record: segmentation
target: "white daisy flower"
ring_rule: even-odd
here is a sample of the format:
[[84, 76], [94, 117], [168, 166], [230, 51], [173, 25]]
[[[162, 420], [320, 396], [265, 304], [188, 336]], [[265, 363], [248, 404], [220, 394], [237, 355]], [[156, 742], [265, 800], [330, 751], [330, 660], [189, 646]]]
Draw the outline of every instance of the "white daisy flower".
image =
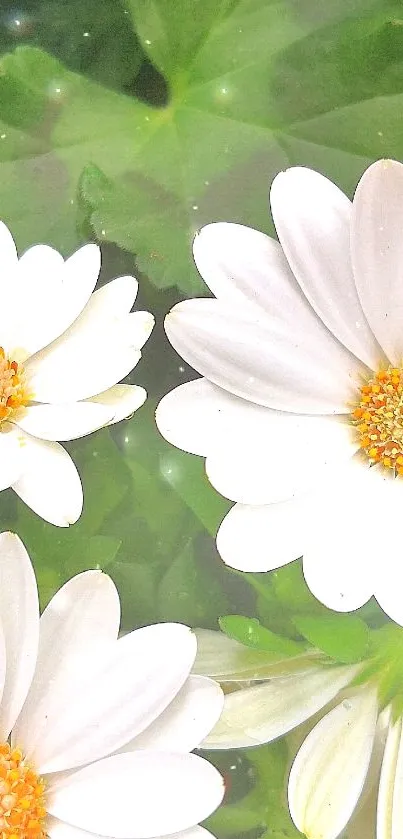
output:
[[0, 821], [1, 839], [97, 839], [101, 836], [123, 839], [145, 839], [169, 835], [171, 839], [206, 839], [210, 834], [197, 825], [219, 805], [223, 794], [223, 781], [216, 769], [205, 760], [190, 753], [212, 729], [222, 709], [222, 692], [217, 683], [205, 677], [189, 676], [196, 652], [196, 637], [184, 625], [165, 623], [136, 630], [118, 639], [120, 612], [118, 592], [110, 578], [99, 571], [88, 571], [74, 577], [58, 591], [39, 619], [36, 579], [27, 553], [18, 537], [7, 532], [0, 535]]
[[[198, 630], [199, 649], [194, 668], [195, 673], [214, 672], [223, 684], [231, 687], [226, 695], [223, 712], [216, 726], [203, 743], [206, 749], [226, 749], [256, 746], [270, 742], [312, 719], [310, 732], [304, 739], [291, 768], [288, 785], [288, 798], [290, 813], [297, 828], [309, 839], [338, 839], [355, 814], [358, 826], [361, 822], [361, 809], [365, 819], [372, 819], [372, 835], [378, 839], [394, 839], [403, 835], [403, 740], [401, 691], [401, 651], [398, 647], [369, 670], [365, 671], [365, 664], [343, 666], [330, 664], [311, 653], [292, 660], [270, 664], [270, 657], [261, 652], [257, 663], [257, 653], [217, 633]], [[217, 651], [216, 664], [212, 667], [212, 649]], [[375, 820], [372, 803], [377, 798]]]
[[120, 277], [92, 294], [100, 271], [100, 250], [95, 244], [85, 245], [65, 261], [57, 251], [45, 245], [33, 246], [18, 259], [13, 239], [5, 224], [0, 224], [0, 491], [11, 486], [25, 503], [46, 520], [58, 526], [68, 526], [79, 518], [82, 507], [82, 487], [76, 468], [64, 448], [57, 442], [75, 439], [127, 417], [143, 404], [147, 394], [142, 387], [115, 384], [129, 373], [141, 357], [141, 348], [149, 336], [153, 326], [153, 317], [147, 312], [130, 313], [137, 292], [138, 282], [132, 277]]
[[206, 472], [215, 489], [236, 503], [222, 523], [217, 538], [218, 551], [229, 566], [246, 571], [270, 571], [303, 555], [304, 576], [313, 594], [330, 608], [348, 612], [362, 606], [374, 593], [383, 609], [395, 620], [403, 624], [403, 555], [399, 527], [403, 506], [403, 165], [393, 161], [378, 161], [363, 174], [352, 203], [332, 182], [316, 172], [297, 167], [277, 175], [271, 188], [271, 207], [279, 241], [240, 225], [221, 223], [205, 226], [193, 244], [196, 266], [217, 299], [188, 300], [176, 305], [165, 321], [168, 338], [180, 355], [205, 377], [180, 386], [161, 401], [156, 418], [161, 433], [177, 447], [206, 457]]

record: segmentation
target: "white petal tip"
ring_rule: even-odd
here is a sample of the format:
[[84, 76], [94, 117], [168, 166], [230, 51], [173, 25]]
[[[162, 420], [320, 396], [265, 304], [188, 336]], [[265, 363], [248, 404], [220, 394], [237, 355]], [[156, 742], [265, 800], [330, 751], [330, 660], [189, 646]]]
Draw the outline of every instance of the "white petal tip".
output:
[[135, 339], [132, 345], [140, 348], [144, 346], [150, 335], [155, 325], [155, 318], [150, 312], [139, 312], [141, 311], [132, 313], [133, 321], [135, 325], [134, 333]]

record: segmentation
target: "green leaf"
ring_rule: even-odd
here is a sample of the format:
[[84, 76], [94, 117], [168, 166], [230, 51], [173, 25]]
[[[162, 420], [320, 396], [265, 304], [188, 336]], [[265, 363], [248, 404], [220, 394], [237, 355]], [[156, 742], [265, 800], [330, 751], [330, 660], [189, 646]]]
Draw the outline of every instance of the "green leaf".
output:
[[205, 474], [204, 459], [190, 455], [170, 446], [165, 446], [160, 458], [160, 472], [166, 482], [176, 491], [183, 501], [193, 512], [209, 533], [215, 537], [220, 523], [228, 511], [230, 506], [228, 502], [219, 495], [210, 484]]
[[162, 577], [157, 594], [157, 608], [160, 620], [169, 620], [182, 622], [191, 626], [211, 626], [216, 622], [217, 616], [228, 610], [228, 600], [221, 587], [209, 571], [205, 569], [202, 563], [198, 563], [195, 558], [193, 545], [188, 542]]
[[[315, 613], [323, 608], [310, 591], [306, 585], [302, 570], [302, 566], [300, 561], [296, 561], [274, 571], [270, 576], [270, 585], [272, 585], [276, 597], [280, 604], [288, 610], [294, 612], [304, 612]], [[262, 585], [265, 586], [263, 575], [259, 575], [260, 589], [260, 593], [263, 593]]]
[[[292, 824], [285, 796], [286, 780], [290, 765], [290, 758], [285, 738], [255, 749], [241, 750], [242, 757], [249, 765], [245, 786], [253, 779], [252, 789], [241, 800], [233, 804], [220, 807], [207, 821], [207, 827], [216, 835], [226, 837], [232, 836], [237, 839], [241, 833], [251, 830], [254, 824], [258, 829], [258, 835], [286, 839], [298, 839], [301, 835]], [[217, 759], [217, 752], [209, 752], [208, 758], [221, 769], [220, 763]], [[257, 831], [255, 829], [250, 835], [254, 836]]]
[[66, 562], [66, 569], [69, 573], [72, 576], [91, 568], [99, 568], [103, 570], [107, 569], [115, 559], [122, 542], [116, 537], [97, 534], [87, 538], [81, 537], [79, 546], [76, 545], [74, 555], [69, 558]]
[[158, 621], [156, 606], [157, 589], [160, 576], [160, 570], [157, 564], [134, 562], [115, 562], [111, 574], [119, 590], [122, 614], [122, 627], [130, 629], [137, 626], [148, 625]]
[[[87, 212], [87, 223], [101, 241], [112, 241], [135, 255], [139, 266], [159, 286], [179, 285], [185, 292], [199, 292], [204, 288], [193, 264], [191, 246], [196, 229], [219, 212], [230, 217], [240, 213], [244, 221], [266, 225], [266, 184], [256, 172], [253, 180], [261, 198], [254, 196], [252, 217], [246, 219], [244, 179], [250, 177], [245, 169], [238, 185], [237, 173], [258, 155], [268, 155], [267, 178], [286, 160], [272, 134], [278, 119], [268, 98], [269, 69], [276, 53], [300, 35], [301, 28], [294, 15], [281, 4], [252, 0], [212, 3], [199, 0], [197, 16], [187, 0], [170, 3], [135, 3], [131, 5], [143, 46], [162, 71], [171, 93], [166, 108], [151, 108], [132, 96], [109, 90], [69, 70], [36, 47], [21, 47], [2, 59], [1, 75], [7, 86], [0, 98], [0, 161], [2, 185], [2, 212], [22, 248], [36, 241], [46, 241], [66, 252], [77, 246], [78, 188]], [[239, 195], [229, 197], [223, 177], [227, 174]]]
[[259, 828], [259, 836], [261, 836], [262, 820], [262, 814], [258, 808], [250, 808], [245, 806], [242, 804], [228, 806], [222, 805], [214, 815], [208, 822], [209, 827], [216, 835], [225, 837], [238, 836], [253, 830]]
[[[272, 231], [267, 215], [267, 187], [272, 175], [292, 162], [320, 168], [350, 192], [369, 158], [381, 156], [403, 156], [400, 116], [403, 93], [401, 8], [397, 2], [355, 1], [353, 10], [345, 0], [326, 4], [326, 14], [320, 0], [310, 0], [309, 7], [284, 0], [198, 0], [191, 4], [186, 0], [126, 0], [142, 47], [161, 73], [170, 91], [166, 107], [150, 107], [127, 92], [127, 78], [124, 73], [111, 82], [125, 92], [112, 91], [66, 68], [49, 55], [32, 46], [21, 47], [0, 60], [0, 158], [3, 214], [21, 247], [44, 240], [68, 253], [89, 230], [101, 241], [114, 242], [135, 256], [138, 266], [159, 287], [178, 285], [186, 294], [202, 293], [204, 288], [191, 259], [191, 246], [195, 231], [205, 222], [223, 218]], [[73, 63], [60, 45], [58, 52], [72, 65], [98, 78], [104, 54], [116, 55], [117, 24], [105, 26], [114, 4], [110, 4], [93, 26], [95, 71], [90, 61]]]
[[342, 663], [354, 663], [364, 658], [368, 652], [369, 640], [369, 631], [367, 626], [361, 619], [354, 615], [340, 614], [333, 614], [329, 612], [321, 616], [299, 615], [293, 617], [294, 624], [300, 633], [315, 647], [322, 651], [333, 659]]
[[304, 651], [304, 646], [291, 640], [277, 635], [265, 627], [255, 618], [249, 618], [238, 615], [227, 615], [219, 619], [219, 625], [223, 632], [229, 637], [245, 645], [253, 648], [272, 652], [282, 657], [291, 657], [299, 655]]
[[134, 32], [128, 24], [128, 16], [121, 0], [103, 0], [101, 5], [98, 0], [68, 0], [68, 2], [52, 2], [41, 0], [35, 14], [36, 23], [35, 44], [55, 54], [72, 70], [86, 74], [101, 83], [115, 87], [132, 83], [139, 70], [144, 56]]
[[203, 45], [211, 30], [232, 6], [238, 4], [232, 0], [193, 0], [192, 3], [176, 0], [174, 7], [171, 0], [126, 0], [127, 7], [131, 13], [135, 28], [146, 48], [151, 59], [162, 72], [170, 76], [175, 75], [177, 68], [188, 67], [193, 61], [194, 57]]
[[106, 517], [116, 508], [127, 492], [131, 484], [130, 470], [122, 458], [120, 452], [111, 436], [109, 429], [103, 429], [90, 437], [76, 442], [69, 448], [77, 465], [82, 479], [84, 494], [84, 503], [83, 514], [73, 529], [75, 532], [92, 533], [97, 533]]
[[[363, 8], [359, 16], [333, 21], [292, 44], [278, 55], [271, 81], [271, 88], [276, 91], [278, 108], [285, 122], [291, 124], [333, 111], [347, 105], [370, 99], [377, 95], [391, 95], [401, 91], [401, 76], [403, 35], [401, 23], [401, 4], [392, 0], [382, 1]], [[302, 87], [304, 91], [304, 96], [299, 95]]]
[[[280, 78], [282, 82], [278, 104], [283, 114], [284, 124], [280, 140], [291, 161], [323, 170], [351, 195], [359, 177], [370, 160], [382, 157], [402, 157], [403, 150], [401, 126], [399, 115], [403, 101], [403, 64], [402, 60], [403, 34], [401, 4], [392, 0], [365, 7], [364, 14], [347, 21], [339, 21], [308, 36], [292, 45], [280, 56], [271, 82], [278, 91]], [[308, 95], [301, 97], [298, 92], [300, 84]]]

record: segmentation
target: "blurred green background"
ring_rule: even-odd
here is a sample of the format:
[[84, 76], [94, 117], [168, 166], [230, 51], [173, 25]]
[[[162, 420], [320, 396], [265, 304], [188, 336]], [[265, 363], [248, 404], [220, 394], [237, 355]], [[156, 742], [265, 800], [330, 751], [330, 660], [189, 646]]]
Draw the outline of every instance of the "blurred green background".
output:
[[[128, 380], [145, 386], [150, 396], [145, 406], [131, 419], [68, 446], [83, 477], [85, 508], [80, 523], [64, 532], [41, 521], [10, 492], [1, 494], [0, 527], [16, 530], [24, 540], [37, 569], [42, 606], [62, 582], [83, 568], [100, 567], [112, 575], [121, 593], [124, 629], [159, 620], [174, 620], [216, 629], [218, 617], [229, 614], [257, 617], [267, 629], [297, 641], [305, 634], [295, 624], [295, 614], [324, 615], [305, 588], [298, 562], [272, 575], [240, 575], [224, 567], [216, 552], [214, 535], [229, 505], [205, 480], [203, 461], [171, 448], [157, 433], [152, 415], [162, 394], [194, 375], [164, 340], [163, 315], [179, 298], [207, 294], [191, 258], [191, 243], [196, 229], [213, 220], [237, 221], [273, 233], [268, 207], [268, 185], [278, 170], [297, 163], [319, 169], [351, 195], [361, 173], [373, 158], [403, 157], [403, 4], [370, 0], [100, 0], [2, 0], [0, 16], [0, 215], [12, 230], [20, 250], [40, 241], [56, 246], [66, 256], [88, 239], [101, 243], [103, 260], [100, 284], [120, 274], [132, 273], [141, 280], [137, 306], [155, 313], [158, 322], [140, 363]], [[217, 817], [216, 834], [279, 837], [297, 836], [283, 805], [284, 771], [289, 758], [285, 744], [275, 744], [251, 756], [229, 756], [224, 768], [231, 780], [230, 804], [239, 800], [251, 783], [254, 797], [240, 815]], [[369, 626], [378, 626], [385, 619], [373, 602], [360, 613]], [[314, 643], [327, 647], [320, 632]]]

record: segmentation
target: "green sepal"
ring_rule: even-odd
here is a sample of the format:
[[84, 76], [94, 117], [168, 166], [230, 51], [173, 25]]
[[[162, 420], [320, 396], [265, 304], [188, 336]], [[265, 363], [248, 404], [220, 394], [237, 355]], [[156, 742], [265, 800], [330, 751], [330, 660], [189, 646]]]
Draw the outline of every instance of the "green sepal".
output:
[[346, 664], [350, 664], [360, 661], [367, 656], [369, 647], [369, 631], [367, 626], [361, 619], [354, 615], [329, 613], [322, 615], [293, 615], [293, 622], [298, 631], [308, 642], [334, 660]]
[[281, 657], [294, 657], [303, 653], [307, 649], [305, 645], [291, 640], [276, 634], [262, 625], [257, 619], [238, 615], [227, 615], [219, 619], [219, 624], [222, 631], [229, 637], [249, 647], [266, 651], [271, 652]]

